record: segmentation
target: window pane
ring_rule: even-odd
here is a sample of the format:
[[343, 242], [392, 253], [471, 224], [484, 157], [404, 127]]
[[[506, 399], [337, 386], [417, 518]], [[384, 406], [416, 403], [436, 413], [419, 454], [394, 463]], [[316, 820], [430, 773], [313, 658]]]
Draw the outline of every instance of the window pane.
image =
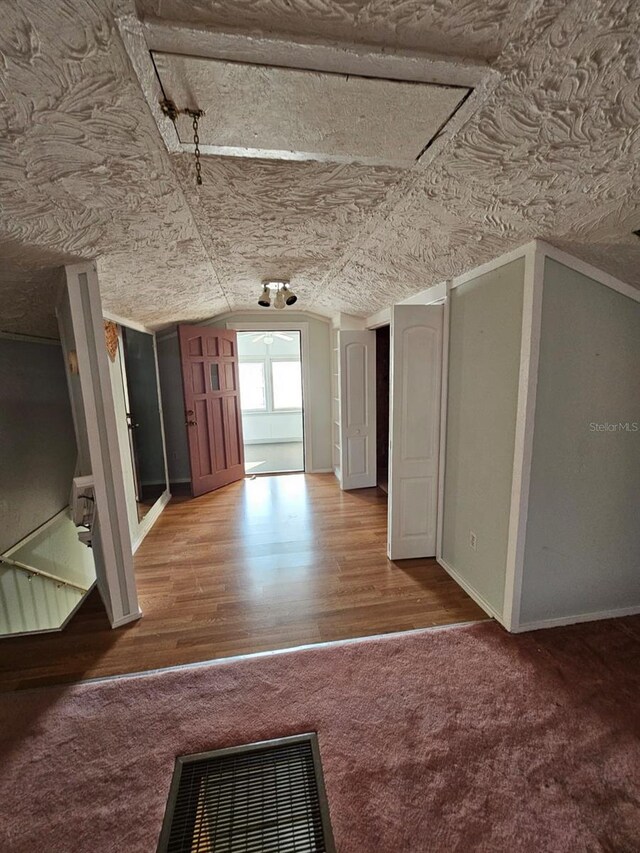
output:
[[210, 365], [211, 375], [211, 391], [220, 391], [219, 379], [218, 364], [214, 363]]
[[264, 367], [264, 363], [248, 362], [239, 362], [239, 369], [241, 404], [242, 409], [250, 410], [253, 409], [266, 409], [265, 376]]
[[301, 369], [301, 361], [272, 361], [273, 390], [274, 409], [302, 409]]

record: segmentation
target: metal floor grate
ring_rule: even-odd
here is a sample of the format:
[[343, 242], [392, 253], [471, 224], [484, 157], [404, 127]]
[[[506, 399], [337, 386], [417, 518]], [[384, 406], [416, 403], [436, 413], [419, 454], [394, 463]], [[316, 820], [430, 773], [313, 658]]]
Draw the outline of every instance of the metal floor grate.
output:
[[157, 853], [293, 853], [335, 853], [321, 768], [317, 736], [312, 733], [177, 758]]

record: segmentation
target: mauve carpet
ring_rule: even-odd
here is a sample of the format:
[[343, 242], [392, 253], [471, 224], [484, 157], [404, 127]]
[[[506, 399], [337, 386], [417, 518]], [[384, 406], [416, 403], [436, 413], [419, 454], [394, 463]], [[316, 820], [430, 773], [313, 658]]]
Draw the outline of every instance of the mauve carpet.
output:
[[637, 853], [640, 849], [640, 618], [630, 618], [511, 637], [492, 622], [429, 630], [121, 678], [0, 695], [0, 849], [5, 853], [32, 853], [41, 849], [58, 853], [154, 853], [176, 755], [313, 730], [318, 732], [334, 831], [339, 853], [400, 853], [422, 851], [530, 851], [534, 853]]

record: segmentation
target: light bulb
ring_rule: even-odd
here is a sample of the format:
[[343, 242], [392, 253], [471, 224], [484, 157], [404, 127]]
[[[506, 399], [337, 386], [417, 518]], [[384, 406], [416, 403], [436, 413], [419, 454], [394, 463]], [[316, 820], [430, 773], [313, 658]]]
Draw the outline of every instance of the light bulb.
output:
[[279, 309], [284, 309], [285, 305], [285, 300], [284, 291], [281, 289], [279, 289], [276, 294], [274, 302], [274, 308]]

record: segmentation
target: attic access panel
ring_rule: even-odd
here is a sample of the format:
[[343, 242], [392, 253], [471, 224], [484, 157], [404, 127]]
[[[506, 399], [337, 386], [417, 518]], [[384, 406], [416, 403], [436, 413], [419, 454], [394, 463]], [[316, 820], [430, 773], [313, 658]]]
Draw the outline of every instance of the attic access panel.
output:
[[[206, 112], [199, 126], [200, 147], [203, 154], [362, 163], [409, 168], [414, 163], [468, 95], [469, 88], [311, 71], [187, 56], [152, 51], [152, 56], [165, 96], [181, 108], [202, 109]], [[178, 139], [187, 151], [192, 150], [193, 136], [191, 121], [186, 115], [177, 119]]]

